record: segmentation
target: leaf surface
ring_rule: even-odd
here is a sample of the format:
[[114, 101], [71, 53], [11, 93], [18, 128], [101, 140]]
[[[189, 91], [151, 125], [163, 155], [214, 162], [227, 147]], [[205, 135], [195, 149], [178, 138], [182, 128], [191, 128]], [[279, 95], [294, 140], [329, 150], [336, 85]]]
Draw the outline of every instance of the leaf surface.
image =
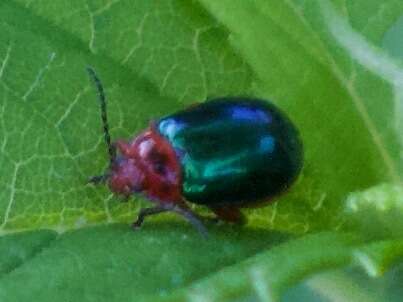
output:
[[[0, 236], [0, 301], [52, 300], [67, 301], [120, 301], [134, 296], [145, 301], [248, 298], [277, 299], [298, 281], [324, 270], [359, 264], [375, 276], [394, 269], [401, 260], [401, 220], [389, 217], [401, 217], [400, 194], [386, 193], [402, 185], [403, 63], [395, 49], [401, 41], [403, 4], [394, 0], [322, 1], [287, 0], [281, 1], [176, 0], [162, 1], [97, 0], [55, 1], [5, 0], [0, 2]], [[266, 208], [248, 210], [249, 225], [244, 228], [208, 225], [211, 237], [207, 242], [200, 240], [199, 234], [171, 214], [148, 220], [141, 232], [133, 233], [127, 224], [121, 225], [115, 222], [131, 222], [145, 201], [136, 196], [129, 203], [121, 203], [104, 188], [84, 185], [89, 177], [103, 172], [107, 163], [96, 93], [84, 70], [89, 64], [95, 68], [106, 89], [112, 137], [131, 139], [153, 120], [212, 97], [235, 95], [257, 96], [273, 101], [295, 122], [301, 133], [305, 149], [305, 165], [301, 177], [288, 193]], [[345, 281], [343, 275], [326, 275], [307, 285], [316, 292], [331, 296], [326, 287], [335, 279], [341, 289]], [[358, 212], [346, 216], [346, 202], [355, 196], [360, 200]], [[382, 227], [364, 232], [369, 220], [365, 213], [372, 213]], [[378, 204], [391, 205], [389, 215], [377, 210]], [[290, 235], [318, 231], [328, 231], [296, 238]], [[357, 296], [365, 287], [354, 279]], [[351, 236], [340, 232], [341, 228], [356, 232]], [[377, 298], [366, 291], [363, 296]], [[28, 233], [16, 234], [23, 230], [33, 230]], [[105, 224], [91, 229], [93, 224]], [[344, 223], [351, 218], [353, 224]]]

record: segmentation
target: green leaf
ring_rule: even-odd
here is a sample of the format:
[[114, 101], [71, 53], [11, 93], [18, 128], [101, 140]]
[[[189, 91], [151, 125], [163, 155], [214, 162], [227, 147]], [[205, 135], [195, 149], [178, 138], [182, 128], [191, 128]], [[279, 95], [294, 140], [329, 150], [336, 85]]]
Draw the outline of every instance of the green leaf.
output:
[[[390, 120], [396, 104], [402, 100], [393, 97], [398, 86], [391, 84], [384, 71], [377, 73], [368, 62], [357, 58], [357, 49], [382, 62], [386, 60], [376, 46], [403, 8], [393, 0], [383, 4], [390, 14], [366, 27], [358, 21], [376, 14], [381, 8], [375, 3], [364, 14], [353, 5], [346, 8], [351, 14], [349, 19], [341, 16], [342, 11], [327, 2], [227, 1], [200, 1], [206, 9], [194, 2], [176, 0], [158, 3], [123, 1], [116, 2], [90, 1], [86, 3], [55, 1], [50, 4], [34, 1], [5, 1], [1, 2], [2, 38], [0, 45], [1, 76], [0, 80], [1, 124], [0, 182], [5, 189], [0, 193], [1, 230], [8, 231], [44, 227], [64, 230], [101, 222], [130, 221], [139, 206], [139, 202], [123, 204], [108, 196], [105, 189], [85, 186], [87, 177], [101, 172], [106, 166], [106, 154], [102, 139], [98, 106], [94, 90], [87, 78], [85, 68], [89, 63], [97, 70], [106, 87], [113, 137], [129, 138], [145, 127], [149, 121], [211, 96], [225, 95], [256, 94], [272, 99], [290, 115], [300, 129], [305, 146], [305, 168], [297, 186], [273, 206], [250, 213], [251, 225], [301, 233], [310, 230], [336, 228], [342, 223], [342, 200], [349, 192], [390, 180], [401, 181], [402, 172], [397, 133]], [[391, 69], [401, 71], [392, 62], [386, 61]], [[361, 37], [349, 48], [351, 37]], [[381, 98], [382, 107], [376, 106]], [[349, 20], [356, 28], [348, 25]]]
[[0, 277], [14, 270], [28, 261], [47, 247], [56, 238], [56, 234], [51, 231], [36, 231], [34, 232], [28, 232], [23, 234], [4, 236], [0, 238], [0, 260]]
[[[401, 261], [400, 241], [390, 239], [401, 236], [399, 222], [384, 223], [390, 216], [376, 211], [377, 220], [382, 222], [380, 235], [375, 228], [366, 237], [362, 231], [353, 236], [338, 233], [349, 217], [344, 210], [345, 200], [349, 194], [387, 182], [401, 185], [403, 176], [402, 137], [403, 88], [401, 59], [388, 57], [390, 40], [403, 12], [403, 4], [393, 0], [322, 1], [276, 0], [241, 1], [185, 0], [148, 1], [134, 0], [107, 1], [103, 0], [66, 1], [2, 0], [0, 4], [0, 235], [10, 234], [0, 239], [0, 301], [48, 300], [69, 301], [120, 301], [135, 297], [144, 301], [210, 298], [224, 299], [257, 298], [264, 300], [277, 299], [292, 285], [310, 275], [324, 270], [348, 265], [353, 255], [364, 255], [377, 273], [393, 267]], [[227, 95], [254, 95], [273, 100], [299, 127], [305, 148], [305, 167], [299, 181], [271, 207], [247, 210], [250, 224], [243, 228], [209, 225], [210, 239], [204, 242], [188, 224], [174, 222], [179, 218], [168, 215], [148, 220], [141, 232], [133, 233], [128, 225], [112, 224], [131, 221], [145, 201], [137, 197], [127, 203], [121, 203], [103, 187], [85, 186], [88, 177], [101, 173], [107, 167], [107, 156], [103, 139], [96, 93], [85, 71], [87, 65], [94, 66], [106, 89], [113, 138], [130, 138], [147, 126], [150, 121], [211, 97]], [[267, 231], [268, 229], [297, 234], [326, 230], [335, 231], [305, 236], [277, 245], [290, 237]], [[61, 235], [40, 229], [71, 231]], [[362, 243], [367, 238], [382, 238], [379, 242]], [[106, 224], [98, 228], [87, 228], [95, 224]], [[356, 226], [346, 225], [347, 229], [357, 231]], [[28, 229], [34, 232], [16, 234]]]
[[[356, 256], [365, 253], [376, 256], [373, 263], [386, 263], [380, 259], [390, 259], [390, 248], [385, 249], [381, 247], [401, 246], [401, 242], [389, 242], [366, 245], [357, 236], [339, 233], [321, 233], [290, 240], [282, 234], [259, 230], [252, 230], [218, 226], [212, 229], [213, 233], [208, 240], [200, 240], [191, 227], [182, 224], [158, 223], [152, 228], [145, 228], [140, 232], [133, 233], [126, 225], [119, 225], [91, 228], [70, 232], [56, 238], [50, 232], [6, 236], [1, 243], [10, 246], [9, 250], [15, 250], [18, 246], [17, 242], [25, 242], [26, 246], [19, 247], [21, 251], [32, 249], [38, 251], [20, 263], [0, 275], [0, 301], [28, 301], [32, 296], [41, 301], [53, 301], [55, 296], [60, 301], [120, 301], [128, 297], [136, 297], [136, 301], [232, 301], [236, 298], [254, 296], [262, 300], [276, 300], [294, 284], [312, 275], [308, 281], [309, 287], [326, 292], [329, 287], [323, 285], [332, 280], [340, 287], [345, 281], [338, 275], [327, 274], [326, 278], [315, 276], [318, 272], [348, 266]], [[356, 292], [359, 296], [361, 290], [351, 282], [350, 296]], [[389, 250], [388, 255], [382, 252]], [[333, 287], [333, 294], [337, 293]]]
[[343, 234], [321, 233], [290, 241], [259, 254], [237, 265], [224, 269], [204, 280], [198, 281], [162, 300], [174, 301], [183, 300], [220, 301], [231, 301], [238, 297], [249, 296], [252, 292], [263, 301], [276, 301], [283, 292], [291, 285], [309, 275], [319, 271], [347, 265], [351, 262], [351, 247], [357, 243], [357, 239], [350, 235]]
[[356, 280], [342, 270], [333, 270], [333, 271], [317, 274], [309, 278], [302, 284], [285, 294], [283, 301], [298, 301], [298, 298], [290, 299], [292, 295], [302, 297], [303, 297], [309, 289], [311, 292], [311, 298], [308, 300], [312, 302], [323, 301], [345, 301], [366, 302], [385, 301], [378, 295], [374, 294], [374, 292], [358, 285]]
[[382, 184], [366, 190], [362, 192], [350, 193], [346, 201], [346, 207], [345, 211], [348, 216], [348, 227], [361, 233], [363, 237], [372, 238], [403, 238], [403, 187], [399, 185]]
[[398, 264], [402, 262], [403, 258], [403, 240], [391, 240], [387, 241], [374, 242], [368, 245], [360, 248], [355, 251], [355, 257], [358, 262], [365, 268], [369, 276], [375, 277], [383, 275], [386, 271]]
[[382, 302], [386, 301], [391, 302], [399, 302], [403, 293], [401, 286], [403, 275], [403, 271], [401, 265], [398, 269], [391, 271], [384, 276], [376, 278], [369, 277], [366, 273], [361, 270], [355, 269], [341, 269], [333, 270], [316, 274], [308, 278], [296, 286], [287, 291], [282, 298], [281, 302], [295, 302], [300, 301], [323, 302], [351, 301], [360, 302], [373, 302], [377, 301]]
[[[37, 233], [6, 236], [1, 243], [14, 246], [10, 249], [18, 248], [15, 242], [22, 241], [31, 244], [33, 249], [37, 246], [36, 250], [43, 249], [30, 257], [25, 257], [24, 262], [0, 274], [0, 301], [29, 301], [34, 297], [38, 301], [60, 301], [122, 301], [130, 297], [135, 297], [137, 301], [142, 299], [152, 301], [157, 297], [167, 296], [174, 290], [187, 285], [200, 278], [232, 265], [245, 258], [284, 241], [285, 236], [277, 233], [260, 230], [251, 230], [221, 226], [214, 228], [209, 240], [202, 240], [191, 226], [183, 224], [160, 223], [144, 228], [139, 232], [134, 232], [126, 225], [118, 225], [89, 228], [63, 234], [52, 241], [39, 242]], [[0, 263], [6, 262], [8, 258], [1, 258]], [[2, 256], [8, 255], [0, 250]]]

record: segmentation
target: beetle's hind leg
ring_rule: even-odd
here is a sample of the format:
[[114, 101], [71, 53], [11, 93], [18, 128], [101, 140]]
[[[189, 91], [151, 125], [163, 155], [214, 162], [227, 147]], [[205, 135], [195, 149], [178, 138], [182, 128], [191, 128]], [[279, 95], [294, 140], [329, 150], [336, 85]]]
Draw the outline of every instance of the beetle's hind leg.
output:
[[209, 208], [215, 213], [217, 219], [220, 220], [231, 223], [241, 224], [241, 225], [246, 223], [247, 221], [246, 217], [245, 217], [238, 207], [232, 207], [222, 206], [220, 207], [213, 207]]
[[199, 232], [203, 237], [207, 237], [208, 233], [207, 230], [197, 215], [187, 208], [172, 204], [162, 204], [149, 208], [145, 208], [141, 209], [136, 221], [131, 225], [135, 230], [140, 228], [144, 221], [146, 217], [169, 211], [174, 212], [182, 216], [194, 226]]

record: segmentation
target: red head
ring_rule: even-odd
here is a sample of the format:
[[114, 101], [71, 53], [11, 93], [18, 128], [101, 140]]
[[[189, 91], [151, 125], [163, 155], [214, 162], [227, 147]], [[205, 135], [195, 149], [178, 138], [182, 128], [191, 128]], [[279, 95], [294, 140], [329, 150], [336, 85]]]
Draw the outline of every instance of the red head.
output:
[[141, 192], [143, 187], [144, 176], [142, 171], [138, 168], [133, 159], [129, 158], [121, 157], [117, 157], [113, 164], [107, 173], [107, 183], [112, 192], [127, 197], [136, 192]]
[[110, 159], [110, 164], [108, 169], [103, 175], [92, 177], [89, 182], [96, 183], [107, 183], [112, 192], [127, 198], [134, 193], [142, 193], [148, 198], [162, 202], [177, 202], [181, 200], [181, 176], [180, 165], [176, 157], [176, 153], [167, 140], [161, 136], [153, 126], [152, 126], [131, 141], [118, 140], [113, 145], [111, 142], [107, 118], [105, 97], [101, 83], [92, 69], [88, 68], [89, 74], [93, 79], [98, 89], [101, 103], [101, 115], [103, 123], [105, 140], [107, 145]]
[[157, 133], [152, 126], [134, 139], [128, 142], [119, 139], [115, 144], [118, 151], [118, 155], [114, 161], [108, 173], [108, 177], [107, 182], [112, 192], [126, 196], [139, 192], [143, 193], [149, 198], [154, 200], [174, 202], [180, 200], [181, 193], [180, 178], [180, 166], [173, 149], [167, 141]]

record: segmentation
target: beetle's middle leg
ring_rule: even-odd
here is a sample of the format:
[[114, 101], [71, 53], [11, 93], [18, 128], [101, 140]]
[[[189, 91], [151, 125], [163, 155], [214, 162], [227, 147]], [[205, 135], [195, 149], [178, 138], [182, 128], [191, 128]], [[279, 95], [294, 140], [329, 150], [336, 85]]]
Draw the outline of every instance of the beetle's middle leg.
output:
[[144, 221], [145, 217], [150, 216], [164, 212], [169, 211], [168, 209], [160, 205], [158, 205], [153, 207], [147, 208], [142, 208], [139, 213], [137, 219], [132, 225], [133, 228], [136, 229], [140, 228]]
[[136, 229], [140, 228], [144, 221], [147, 216], [151, 216], [157, 214], [170, 211], [179, 214], [192, 224], [199, 232], [203, 237], [207, 237], [207, 230], [201, 221], [198, 216], [185, 206], [181, 206], [174, 204], [162, 204], [149, 208], [145, 208], [141, 209], [136, 221], [132, 225], [133, 228]]

